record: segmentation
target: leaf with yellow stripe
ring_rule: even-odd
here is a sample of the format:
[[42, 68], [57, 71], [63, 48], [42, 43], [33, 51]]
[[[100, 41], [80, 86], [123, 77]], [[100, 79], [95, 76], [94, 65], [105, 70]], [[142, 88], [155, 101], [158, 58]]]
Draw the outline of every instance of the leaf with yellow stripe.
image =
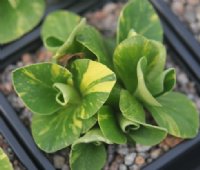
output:
[[39, 114], [48, 115], [46, 114], [51, 114], [59, 110], [62, 106], [56, 100], [56, 95], [58, 94], [58, 90], [52, 86], [56, 83], [60, 83], [65, 84], [72, 82], [72, 76], [70, 72], [66, 69], [56, 64], [48, 63], [42, 63], [40, 64], [35, 64], [27, 66], [17, 69], [13, 72], [13, 77], [12, 77], [15, 90], [26, 106], [33, 112]]
[[43, 150], [49, 153], [51, 153], [64, 148], [70, 145], [76, 140], [79, 138], [82, 129], [83, 123], [81, 119], [77, 117], [76, 112], [76, 107], [78, 106], [72, 105], [69, 106], [58, 111], [51, 115], [45, 116], [47, 115], [39, 115], [35, 114], [33, 115], [32, 124], [32, 134], [35, 141], [38, 146], [39, 147]]
[[82, 59], [80, 60], [76, 60], [73, 64], [71, 68], [71, 71], [73, 75], [73, 78], [75, 87], [79, 89], [79, 93], [83, 96], [82, 105], [80, 108], [80, 112], [77, 114], [83, 119], [87, 119], [94, 115], [105, 102], [108, 98], [111, 91], [116, 81], [116, 77], [114, 73], [107, 67], [97, 62], [86, 59]]
[[7, 156], [0, 147], [0, 166], [1, 170], [13, 170], [13, 168]]
[[31, 31], [34, 27], [38, 25], [45, 11], [45, 0], [34, 0], [30, 1], [24, 0], [1, 0], [0, 5], [0, 33], [0, 44], [5, 44], [13, 41], [20, 38], [25, 34]]
[[65, 68], [58, 65], [50, 63], [36, 64], [20, 68], [13, 72], [13, 80], [15, 89], [18, 94], [26, 105], [32, 112], [36, 113], [33, 118], [32, 130], [34, 139], [39, 147], [47, 152], [53, 152], [63, 148], [72, 144], [81, 134], [86, 132], [96, 123], [97, 119], [95, 115], [106, 101], [116, 81], [115, 74], [103, 64], [87, 59], [75, 60], [70, 71]]
[[126, 89], [130, 91], [132, 93], [134, 93], [137, 87], [138, 80], [137, 73], [137, 66], [139, 61], [142, 57], [146, 57], [147, 63], [147, 67], [145, 77], [145, 81], [147, 81], [150, 83], [158, 77], [163, 71], [166, 58], [166, 51], [164, 46], [160, 43], [153, 40], [148, 39], [140, 35], [136, 34], [136, 35], [130, 37], [123, 41], [116, 47], [113, 60], [116, 72], [122, 81]]

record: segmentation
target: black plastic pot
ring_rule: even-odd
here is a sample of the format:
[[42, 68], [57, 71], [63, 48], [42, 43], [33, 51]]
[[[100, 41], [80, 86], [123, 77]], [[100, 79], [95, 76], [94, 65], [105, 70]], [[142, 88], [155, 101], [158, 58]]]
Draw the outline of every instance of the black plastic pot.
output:
[[178, 61], [178, 63], [182, 65], [185, 69], [187, 74], [189, 74], [197, 84], [197, 88], [200, 89], [200, 45], [194, 37], [194, 36], [185, 26], [175, 15], [171, 10], [169, 6], [162, 0], [150, 0], [150, 1], [153, 5], [157, 11], [161, 18], [163, 25], [165, 37], [167, 44], [169, 44], [170, 49], [172, 49], [175, 54], [175, 55], [174, 59]]
[[[47, 159], [39, 150], [36, 146], [34, 142], [32, 137], [28, 131], [19, 119], [16, 112], [13, 109], [3, 95], [3, 94], [0, 93], [0, 112], [2, 116], [7, 123], [15, 137], [20, 143], [26, 151], [30, 157], [32, 161], [37, 167], [40, 170], [55, 170], [55, 169]], [[1, 132], [2, 128], [0, 125], [0, 130]], [[16, 150], [16, 154], [18, 154], [18, 150]], [[1, 121], [0, 123], [1, 125]]]
[[[174, 58], [176, 62], [184, 68], [186, 72], [196, 83], [196, 88], [200, 94], [200, 44], [196, 40], [192, 34], [186, 29], [184, 25], [173, 13], [165, 2], [161, 0], [150, 0], [161, 17], [164, 30], [165, 40], [170, 49], [174, 54]], [[185, 170], [200, 170], [200, 132], [196, 138], [190, 140], [186, 140], [157, 159], [147, 166], [142, 169], [144, 170], [180, 170], [178, 169]]]
[[197, 137], [191, 140], [185, 141], [178, 145], [174, 148], [169, 151], [162, 156], [160, 157], [144, 168], [142, 169], [145, 170], [199, 170], [200, 168], [200, 133]]
[[[173, 52], [175, 57], [174, 58], [181, 66], [185, 68], [187, 74], [189, 74], [197, 84], [197, 89], [198, 87], [200, 92], [200, 56], [200, 47], [197, 41], [193, 37], [193, 36], [184, 26], [171, 11], [167, 5], [161, 0], [150, 0], [157, 10], [161, 17], [165, 33], [165, 39], [167, 44]], [[191, 140], [185, 141], [169, 151], [165, 154], [147, 166], [142, 169], [144, 170], [179, 170], [177, 169], [186, 170], [196, 170], [200, 169], [200, 133], [196, 138]], [[7, 123], [10, 127], [18, 140], [24, 147], [26, 151], [30, 156], [33, 163], [41, 167], [40, 169], [47, 169], [49, 170], [54, 169], [53, 167], [35, 145], [33, 140], [31, 136], [27, 130], [21, 122], [13, 109], [6, 100], [4, 96], [0, 92], [0, 110], [3, 114], [3, 116]], [[9, 54], [2, 65], [0, 65], [0, 70], [7, 65], [5, 64], [11, 63], [15, 58], [15, 60], [25, 51], [32, 49], [37, 49], [35, 48], [41, 45], [39, 38], [39, 26], [34, 33], [34, 38], [28, 41], [27, 46], [21, 46], [15, 56], [11, 58]], [[89, 0], [81, 3], [83, 5], [71, 5], [69, 9], [79, 12], [83, 11], [88, 9], [88, 2], [96, 6], [98, 1], [104, 2], [100, 0]], [[83, 8], [84, 4], [86, 6]]]
[[15, 41], [5, 45], [1, 45], [0, 48], [0, 71], [4, 68], [9, 64], [17, 60], [24, 52], [31, 51], [36, 49], [42, 45], [40, 38], [40, 32], [41, 24], [44, 18], [51, 12], [60, 9], [67, 9], [75, 12], [80, 14], [90, 9], [94, 9], [94, 7], [98, 7], [108, 1], [106, 0], [47, 0], [47, 8], [45, 14], [43, 18], [38, 26], [28, 33], [19, 39]]
[[[19, 143], [16, 138], [10, 130], [6, 123], [5, 123], [3, 119], [0, 114], [0, 132], [6, 140], [8, 143], [10, 147], [11, 147], [15, 154], [26, 169], [37, 170], [38, 168], [31, 159], [27, 153], [22, 147]], [[0, 113], [1, 115], [1, 111]]]

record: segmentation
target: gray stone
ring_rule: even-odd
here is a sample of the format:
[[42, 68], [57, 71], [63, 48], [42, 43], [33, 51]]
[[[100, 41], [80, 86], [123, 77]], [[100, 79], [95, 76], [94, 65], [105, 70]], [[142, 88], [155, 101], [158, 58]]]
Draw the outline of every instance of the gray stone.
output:
[[70, 170], [68, 165], [64, 164], [66, 165], [63, 165], [62, 170]]
[[120, 155], [127, 155], [129, 151], [127, 145], [119, 145], [117, 151]]
[[190, 25], [190, 29], [191, 28], [193, 33], [197, 34], [199, 30], [199, 27], [197, 23], [196, 22], [192, 22]]
[[133, 164], [135, 165], [130, 166], [129, 169], [130, 170], [140, 170], [140, 166]]
[[177, 76], [177, 80], [182, 84], [187, 84], [189, 81], [187, 76], [185, 75], [187, 74], [181, 73]]
[[136, 144], [136, 150], [139, 152], [144, 152], [148, 151], [151, 147], [152, 146], [145, 146], [138, 144]]
[[184, 11], [184, 8], [183, 3], [179, 2], [181, 1], [177, 1], [171, 4], [173, 5], [171, 6], [173, 11], [174, 11], [175, 14], [179, 15], [183, 15]]
[[53, 158], [53, 160], [55, 168], [61, 169], [63, 167], [65, 163], [65, 158], [59, 155], [55, 155]]
[[119, 170], [127, 170], [128, 169], [126, 165], [122, 164], [119, 165]]
[[125, 156], [124, 160], [125, 164], [125, 165], [129, 165], [133, 164], [134, 161], [136, 156], [136, 153], [132, 152], [134, 153], [131, 153]]
[[151, 158], [154, 159], [158, 158], [161, 154], [162, 152], [162, 151], [159, 147], [159, 149], [152, 150], [150, 153]]
[[184, 14], [185, 19], [189, 22], [189, 23], [194, 22], [196, 17], [195, 18], [194, 8], [192, 6], [188, 5], [187, 7], [186, 5], [186, 10]]

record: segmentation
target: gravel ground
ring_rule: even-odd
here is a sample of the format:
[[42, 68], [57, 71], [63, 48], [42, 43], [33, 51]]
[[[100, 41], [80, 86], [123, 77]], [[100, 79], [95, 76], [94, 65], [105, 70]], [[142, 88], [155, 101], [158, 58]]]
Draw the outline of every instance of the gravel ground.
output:
[[163, 0], [168, 3], [172, 10], [178, 17], [180, 20], [184, 22], [189, 29], [194, 35], [196, 39], [200, 42], [200, 0]]
[[13, 151], [12, 149], [9, 145], [6, 140], [0, 132], [0, 148], [2, 148], [7, 155], [12, 164], [12, 165], [14, 169], [15, 170], [26, 170], [26, 169], [23, 165], [19, 160], [16, 155]]
[[[138, 170], [152, 161], [156, 159], [161, 155], [182, 141], [181, 139], [170, 136], [168, 136], [165, 140], [158, 145], [152, 147], [148, 147], [140, 145], [136, 145], [136, 147], [131, 146], [127, 145], [111, 145], [107, 147], [108, 153], [107, 163], [104, 170]], [[21, 60], [14, 64], [7, 67], [4, 71], [0, 73], [0, 89], [5, 95], [18, 114], [23, 123], [30, 129], [31, 116], [32, 114], [26, 109], [21, 101], [17, 96], [13, 89], [11, 81], [11, 71], [16, 68], [29, 64], [43, 61], [47, 61], [51, 58], [51, 53], [47, 52], [44, 48], [40, 48], [35, 54], [25, 53], [27, 54], [22, 55]], [[91, 24], [96, 26], [99, 30], [107, 36], [110, 37], [115, 36], [116, 20], [122, 5], [121, 3], [117, 4], [109, 3], [100, 11], [85, 14]], [[173, 62], [172, 57], [176, 57], [169, 54], [167, 63], [166, 67], [175, 67], [177, 72], [177, 83], [176, 90], [184, 93], [195, 102], [198, 107], [199, 112], [200, 110], [200, 98], [197, 93], [194, 82], [192, 82], [185, 72], [177, 65]], [[52, 154], [48, 154], [47, 156], [57, 169], [68, 170], [68, 160], [69, 148], [68, 148]]]

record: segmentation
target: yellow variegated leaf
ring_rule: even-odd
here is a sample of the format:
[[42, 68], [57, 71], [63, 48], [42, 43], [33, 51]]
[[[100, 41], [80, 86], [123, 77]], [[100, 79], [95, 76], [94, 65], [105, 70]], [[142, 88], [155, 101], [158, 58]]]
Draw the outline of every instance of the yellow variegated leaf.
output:
[[3, 170], [13, 170], [13, 168], [7, 156], [0, 147], [0, 169]]

